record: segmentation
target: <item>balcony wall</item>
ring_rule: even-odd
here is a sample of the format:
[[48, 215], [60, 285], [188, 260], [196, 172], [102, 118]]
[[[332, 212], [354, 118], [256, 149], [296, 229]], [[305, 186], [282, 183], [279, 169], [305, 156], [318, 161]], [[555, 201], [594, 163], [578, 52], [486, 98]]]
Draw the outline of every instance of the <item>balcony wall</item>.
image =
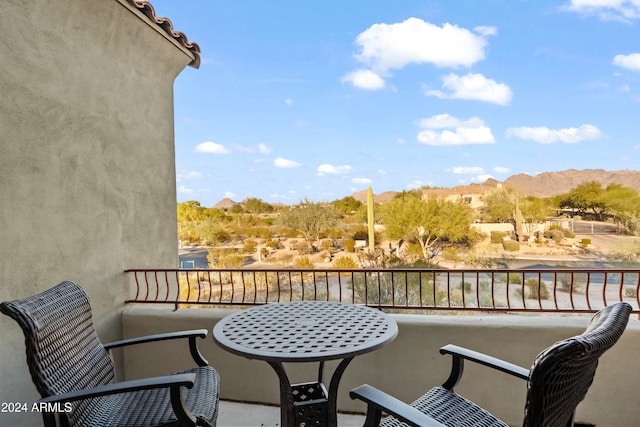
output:
[[[372, 353], [355, 358], [344, 374], [339, 391], [339, 410], [364, 412], [364, 404], [349, 399], [347, 391], [363, 383], [372, 384], [406, 401], [410, 401], [431, 386], [442, 383], [447, 376], [450, 361], [436, 350], [447, 343], [455, 343], [499, 357], [526, 367], [530, 366], [537, 353], [555, 341], [581, 333], [590, 318], [584, 315], [526, 316], [521, 315], [473, 316], [393, 315], [399, 325], [399, 335], [390, 345]], [[123, 336], [128, 337], [180, 329], [207, 328], [210, 334], [201, 344], [201, 351], [220, 372], [222, 379], [222, 398], [242, 401], [273, 404], [278, 403], [278, 384], [275, 374], [265, 362], [246, 359], [224, 351], [212, 341], [211, 330], [216, 322], [233, 311], [221, 309], [182, 309], [175, 311], [167, 307], [144, 306], [130, 306], [123, 313]], [[636, 426], [640, 410], [636, 403], [636, 393], [640, 384], [640, 376], [633, 367], [634, 356], [640, 353], [640, 320], [631, 320], [627, 330], [617, 345], [602, 357], [594, 383], [587, 397], [578, 408], [577, 421], [603, 426]], [[522, 381], [486, 368], [469, 365], [457, 391], [479, 403], [511, 425], [520, 425], [527, 385]], [[125, 377], [129, 379], [163, 373], [192, 365], [186, 343], [152, 344], [126, 350], [123, 358], [126, 366]], [[293, 382], [313, 381], [316, 376], [316, 364], [297, 364], [286, 366]], [[335, 364], [329, 364], [326, 372], [330, 374]]]

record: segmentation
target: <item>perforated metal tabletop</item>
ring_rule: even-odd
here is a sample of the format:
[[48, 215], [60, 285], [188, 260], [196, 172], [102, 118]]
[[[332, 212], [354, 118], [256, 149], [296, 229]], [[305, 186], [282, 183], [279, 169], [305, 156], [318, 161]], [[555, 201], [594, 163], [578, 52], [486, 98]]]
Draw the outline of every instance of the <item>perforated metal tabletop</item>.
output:
[[305, 301], [274, 304], [269, 304], [238, 312], [223, 319], [214, 328], [213, 335], [218, 344], [229, 351], [249, 358], [289, 362], [304, 362], [328, 360], [349, 357], [374, 350], [394, 339], [397, 334], [397, 325], [391, 317], [377, 310], [362, 306], [337, 302]]
[[[325, 301], [303, 301], [269, 304], [237, 312], [219, 321], [213, 329], [213, 337], [217, 344], [230, 352], [252, 359], [265, 360], [275, 371], [280, 381], [281, 425], [293, 427], [310, 426], [337, 426], [337, 392], [340, 379], [345, 369], [355, 356], [375, 350], [391, 342], [396, 336], [398, 331], [396, 322], [392, 317], [382, 312], [365, 306]], [[291, 385], [283, 364], [290, 362], [319, 362], [318, 379], [314, 382]], [[342, 359], [333, 373], [328, 390], [323, 383], [324, 361]]]

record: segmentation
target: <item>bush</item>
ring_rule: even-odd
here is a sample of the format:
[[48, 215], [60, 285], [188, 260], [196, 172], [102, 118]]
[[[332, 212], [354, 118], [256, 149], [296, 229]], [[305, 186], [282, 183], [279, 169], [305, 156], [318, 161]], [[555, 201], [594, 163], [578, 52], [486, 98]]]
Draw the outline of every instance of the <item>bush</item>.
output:
[[503, 248], [507, 251], [519, 251], [520, 249], [520, 243], [514, 240], [506, 240], [504, 241], [503, 242]]
[[508, 234], [504, 232], [495, 231], [491, 231], [490, 236], [490, 241], [491, 243], [500, 244], [503, 242], [503, 238]]
[[351, 239], [346, 239], [344, 242], [344, 250], [347, 252], [351, 253], [355, 252], [355, 240]]
[[559, 243], [565, 237], [564, 234], [562, 230], [554, 229], [549, 229], [551, 230], [546, 230], [543, 235], [544, 237], [548, 239], [552, 239], [554, 242]]
[[256, 251], [256, 247], [257, 243], [254, 239], [246, 239], [243, 246], [243, 251], [246, 253], [252, 253]]
[[442, 256], [444, 260], [452, 261], [456, 261], [460, 260], [460, 258], [457, 252], [456, 248], [451, 247], [447, 247], [442, 250]]
[[333, 245], [331, 240], [327, 239], [321, 241], [321, 245], [320, 245], [323, 250], [330, 251], [333, 249]]
[[591, 244], [591, 239], [587, 238], [583, 238], [581, 241], [581, 242], [583, 246], [587, 246]]
[[304, 256], [296, 259], [294, 263], [294, 267], [296, 268], [303, 269], [310, 269], [314, 268], [314, 264], [313, 263], [308, 256]]
[[522, 282], [522, 275], [518, 273], [509, 273], [509, 283], [512, 284], [521, 284]]
[[637, 293], [636, 290], [636, 288], [628, 287], [626, 288], [625, 289], [625, 296], [629, 297], [633, 297], [635, 298]]
[[525, 285], [529, 290], [528, 298], [532, 299], [549, 299], [550, 294], [544, 281], [540, 281], [536, 278], [531, 278], [526, 280]]
[[359, 268], [358, 264], [356, 262], [353, 258], [346, 256], [341, 256], [334, 260], [332, 264], [332, 267], [338, 269], [355, 269]]

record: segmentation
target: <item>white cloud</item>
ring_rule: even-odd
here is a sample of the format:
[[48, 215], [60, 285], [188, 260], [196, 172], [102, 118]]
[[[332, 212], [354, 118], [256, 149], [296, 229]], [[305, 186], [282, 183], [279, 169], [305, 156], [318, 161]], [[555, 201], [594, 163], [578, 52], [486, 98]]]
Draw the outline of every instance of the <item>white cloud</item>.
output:
[[509, 86], [503, 83], [499, 83], [480, 74], [469, 73], [463, 76], [451, 73], [442, 77], [443, 87], [448, 91], [434, 90], [426, 90], [425, 94], [429, 96], [434, 96], [445, 99], [459, 99], [476, 100], [494, 103], [501, 105], [509, 105], [512, 99], [513, 93]]
[[176, 175], [176, 181], [179, 182], [183, 180], [201, 179], [203, 176], [203, 174], [199, 172], [195, 171], [191, 171], [189, 172], [178, 172]]
[[613, 64], [620, 67], [635, 71], [640, 71], [640, 53], [635, 53], [627, 55], [622, 55], [620, 54], [615, 56], [613, 60]]
[[322, 164], [317, 167], [317, 175], [322, 176], [325, 174], [346, 174], [351, 170], [351, 166], [345, 165], [336, 166], [329, 164]]
[[419, 122], [420, 127], [433, 129], [461, 127], [479, 127], [484, 125], [484, 123], [481, 119], [474, 117], [468, 120], [463, 120], [445, 113], [446, 114], [440, 114], [427, 118], [421, 119]]
[[195, 152], [202, 153], [223, 154], [227, 154], [231, 152], [223, 145], [211, 141], [207, 141], [197, 145], [194, 150]]
[[570, 0], [570, 2], [562, 7], [563, 10], [575, 12], [589, 16], [595, 16], [603, 20], [612, 21], [631, 22], [632, 20], [640, 18], [640, 1], [636, 0]]
[[288, 99], [284, 99], [286, 100], [284, 101], [286, 105], [291, 107], [292, 105], [293, 107], [294, 103], [293, 99], [289, 98], [286, 98]]
[[426, 185], [422, 180], [418, 179], [417, 179], [406, 185], [407, 190], [408, 189], [417, 189], [425, 185]]
[[239, 152], [251, 154], [258, 152], [263, 154], [267, 154], [271, 152], [273, 150], [272, 149], [263, 143], [261, 143], [256, 146], [249, 146], [251, 147], [238, 145], [237, 144], [233, 145], [233, 149]]
[[373, 182], [371, 179], [365, 178], [354, 178], [351, 180], [353, 184], [363, 185], [367, 185], [372, 183]]
[[280, 157], [277, 157], [273, 162], [273, 166], [280, 168], [297, 168], [302, 166], [302, 164], [298, 162]]
[[457, 174], [480, 174], [484, 173], [484, 169], [481, 167], [472, 167], [458, 166], [451, 169], [452, 173]]
[[402, 145], [406, 144], [406, 140], [403, 138], [398, 138], [396, 141], [397, 144]]
[[487, 37], [498, 34], [496, 28], [488, 26], [479, 26], [471, 30], [447, 23], [440, 26], [412, 17], [402, 22], [390, 24], [381, 23], [373, 25], [357, 36], [356, 43], [360, 48], [360, 52], [355, 56], [358, 61], [365, 64], [367, 68], [348, 73], [342, 78], [342, 82], [349, 82], [360, 89], [375, 90], [385, 88], [385, 78], [389, 76], [389, 70], [399, 70], [410, 64], [430, 64], [440, 67], [469, 67], [485, 58], [485, 49], [487, 45]]
[[[489, 127], [486, 127], [481, 119], [475, 117], [468, 120], [462, 120], [447, 114], [441, 114], [424, 119], [421, 119], [419, 123], [421, 127], [426, 129], [419, 132], [416, 139], [423, 144], [437, 146], [445, 146], [475, 144], [491, 144], [496, 142]], [[432, 129], [445, 129], [436, 131]]]
[[227, 191], [224, 193], [224, 197], [227, 198], [232, 199], [236, 196], [235, 195], [233, 192]]
[[260, 153], [267, 154], [272, 152], [272, 149], [266, 145], [262, 143], [261, 143], [259, 144], [258, 145], [258, 150]]
[[184, 186], [180, 186], [177, 188], [177, 192], [181, 194], [193, 194], [194, 192], [194, 190], [188, 187]]
[[489, 174], [481, 174], [477, 176], [476, 176], [471, 179], [471, 181], [476, 182], [484, 182], [489, 179], [493, 178], [493, 176]]
[[370, 70], [366, 70], [362, 69], [348, 73], [342, 77], [341, 81], [350, 83], [354, 86], [361, 89], [370, 90], [376, 90], [381, 89], [385, 87], [385, 82], [379, 75], [374, 72]]
[[511, 169], [507, 167], [506, 167], [497, 166], [492, 169], [497, 173], [510, 173], [511, 171]]
[[374, 70], [383, 73], [391, 69], [400, 69], [409, 64], [416, 63], [429, 63], [439, 67], [456, 67], [463, 66], [468, 67], [485, 58], [486, 37], [496, 33], [489, 27], [477, 27], [476, 33], [464, 28], [445, 23], [441, 27], [413, 17], [400, 23], [388, 24], [375, 24], [357, 36], [356, 43], [361, 47], [361, 51], [356, 57], [359, 61], [368, 65]]
[[539, 143], [548, 144], [557, 142], [570, 143], [577, 143], [583, 141], [601, 139], [604, 135], [596, 126], [584, 124], [577, 128], [550, 129], [546, 127], [530, 127], [508, 128], [505, 135], [509, 138], [514, 137], [521, 139], [534, 141]]

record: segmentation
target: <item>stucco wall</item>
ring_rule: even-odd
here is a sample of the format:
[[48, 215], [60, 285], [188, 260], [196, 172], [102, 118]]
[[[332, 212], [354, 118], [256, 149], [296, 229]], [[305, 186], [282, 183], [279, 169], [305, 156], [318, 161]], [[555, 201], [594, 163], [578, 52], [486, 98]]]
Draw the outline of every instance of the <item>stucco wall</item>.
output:
[[[121, 2], [114, 0], [65, 1], [4, 0], [0, 9], [0, 95], [0, 284], [0, 301], [23, 297], [48, 288], [66, 279], [79, 283], [87, 290], [93, 304], [96, 327], [105, 341], [120, 337], [120, 314], [131, 283], [123, 272], [126, 267], [177, 267], [177, 247], [173, 129], [173, 83], [176, 76], [192, 59]], [[23, 336], [17, 325], [6, 316], [0, 316], [0, 402], [31, 402], [38, 397], [26, 367]], [[0, 425], [32, 425], [39, 422], [39, 414], [0, 414]]]
[[[348, 391], [364, 383], [369, 383], [407, 402], [415, 399], [432, 386], [439, 385], [448, 377], [451, 357], [439, 355], [438, 348], [453, 343], [492, 355], [525, 367], [530, 367], [536, 355], [543, 349], [557, 341], [583, 332], [590, 316], [470, 316], [394, 315], [399, 327], [398, 337], [387, 346], [368, 354], [356, 357], [346, 369], [339, 388], [338, 405], [340, 410], [365, 411], [364, 403], [349, 399]], [[207, 328], [210, 336], [200, 342], [200, 350], [221, 375], [221, 395], [225, 399], [278, 404], [278, 384], [275, 372], [264, 361], [250, 360], [224, 351], [214, 343], [210, 333], [216, 322], [234, 311], [218, 309], [182, 309], [175, 311], [168, 307], [130, 306], [123, 313], [124, 336], [129, 337], [185, 329]], [[619, 342], [601, 358], [594, 382], [586, 398], [578, 407], [576, 421], [602, 426], [635, 427], [640, 413], [635, 397], [640, 386], [640, 376], [633, 367], [634, 356], [640, 353], [640, 321], [632, 319]], [[486, 408], [510, 425], [521, 425], [526, 394], [526, 382], [490, 369], [467, 362], [464, 375], [456, 391]], [[161, 374], [193, 366], [186, 341], [181, 343], [156, 343], [128, 348], [124, 356], [128, 379]], [[315, 364], [288, 364], [286, 368], [293, 383], [316, 380]], [[335, 363], [329, 363], [324, 376], [327, 383]]]

